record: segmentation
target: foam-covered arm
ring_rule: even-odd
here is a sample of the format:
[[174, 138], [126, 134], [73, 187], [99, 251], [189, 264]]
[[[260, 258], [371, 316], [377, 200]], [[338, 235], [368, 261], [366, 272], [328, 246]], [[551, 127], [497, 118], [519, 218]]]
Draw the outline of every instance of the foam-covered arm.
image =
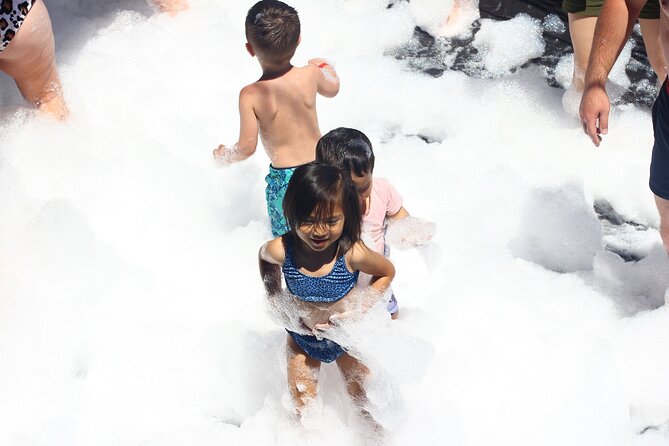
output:
[[400, 249], [407, 249], [425, 244], [432, 240], [436, 231], [436, 224], [426, 220], [411, 216], [398, 219], [389, 219], [386, 234], [386, 242], [391, 246]]

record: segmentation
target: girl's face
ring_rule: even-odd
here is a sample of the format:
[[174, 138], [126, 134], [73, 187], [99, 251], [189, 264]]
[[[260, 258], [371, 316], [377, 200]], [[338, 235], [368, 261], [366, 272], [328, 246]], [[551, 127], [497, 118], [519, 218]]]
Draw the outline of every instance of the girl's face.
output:
[[334, 243], [338, 241], [342, 234], [344, 227], [344, 214], [341, 204], [337, 204], [331, 213], [326, 216], [321, 216], [321, 221], [316, 220], [316, 213], [312, 212], [311, 216], [299, 225], [296, 229], [297, 236], [311, 249], [315, 251], [323, 251]]

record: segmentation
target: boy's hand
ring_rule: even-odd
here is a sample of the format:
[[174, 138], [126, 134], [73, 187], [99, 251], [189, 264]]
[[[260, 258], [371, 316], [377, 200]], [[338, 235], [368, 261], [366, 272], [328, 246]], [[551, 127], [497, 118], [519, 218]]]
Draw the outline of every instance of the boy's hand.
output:
[[330, 64], [324, 59], [322, 58], [313, 58], [308, 61], [309, 64], [314, 66], [318, 68], [323, 68], [323, 66], [328, 65]]
[[386, 234], [386, 242], [390, 245], [400, 249], [408, 249], [414, 247], [423, 245], [429, 242], [434, 236], [436, 229], [435, 223], [411, 216], [391, 222], [388, 226]]
[[321, 58], [314, 58], [309, 60], [309, 65], [313, 66], [319, 70], [322, 76], [318, 82], [318, 93], [326, 97], [334, 97], [339, 92], [340, 82], [334, 67], [326, 60]]
[[233, 151], [222, 144], [217, 147], [219, 148], [213, 150], [213, 155], [214, 159], [219, 166], [225, 166], [230, 165], [233, 161]]

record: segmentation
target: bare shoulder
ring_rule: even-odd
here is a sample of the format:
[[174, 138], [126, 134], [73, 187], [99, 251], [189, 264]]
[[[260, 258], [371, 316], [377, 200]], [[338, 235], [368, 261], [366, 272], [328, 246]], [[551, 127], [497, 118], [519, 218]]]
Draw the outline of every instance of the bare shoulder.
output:
[[261, 259], [274, 264], [283, 265], [285, 258], [285, 249], [283, 244], [282, 237], [278, 237], [265, 243], [260, 249], [259, 255]]
[[260, 95], [262, 91], [262, 87], [258, 82], [254, 82], [254, 83], [247, 85], [240, 90], [240, 101], [253, 101], [256, 97]]
[[350, 248], [346, 254], [346, 259], [350, 266], [357, 265], [367, 257], [371, 251], [362, 241], [358, 241]]

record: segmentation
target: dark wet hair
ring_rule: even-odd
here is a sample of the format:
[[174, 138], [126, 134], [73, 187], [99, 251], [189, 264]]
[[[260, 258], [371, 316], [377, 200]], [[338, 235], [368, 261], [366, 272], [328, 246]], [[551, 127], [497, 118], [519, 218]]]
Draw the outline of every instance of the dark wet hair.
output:
[[300, 22], [296, 9], [278, 0], [261, 0], [251, 7], [247, 14], [245, 22], [246, 38], [255, 51], [272, 59], [289, 58], [293, 55], [299, 42], [300, 30]]
[[318, 224], [323, 224], [339, 204], [344, 214], [344, 226], [342, 234], [338, 242], [338, 255], [344, 254], [360, 239], [361, 223], [361, 213], [358, 194], [349, 174], [333, 166], [317, 163], [310, 163], [299, 167], [295, 171], [289, 182], [283, 202], [283, 209], [288, 225], [292, 228], [291, 233], [295, 236], [295, 229], [308, 220], [315, 214], [315, 219]]
[[347, 172], [353, 172], [358, 176], [373, 172], [375, 159], [370, 140], [365, 134], [356, 129], [340, 127], [332, 130], [320, 138], [316, 147], [316, 161], [322, 163], [337, 167]]

